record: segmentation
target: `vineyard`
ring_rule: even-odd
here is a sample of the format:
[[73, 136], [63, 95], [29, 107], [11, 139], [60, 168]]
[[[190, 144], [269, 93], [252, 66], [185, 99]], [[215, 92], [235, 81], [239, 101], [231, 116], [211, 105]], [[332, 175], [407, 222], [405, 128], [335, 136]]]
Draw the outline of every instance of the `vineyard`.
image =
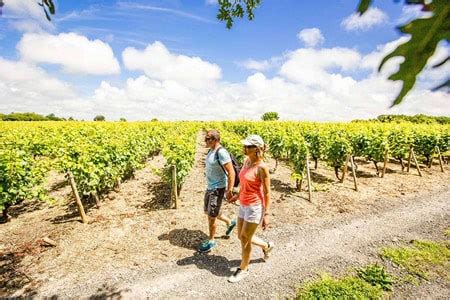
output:
[[[244, 157], [240, 140], [250, 133], [259, 133], [270, 146], [266, 161], [271, 171], [272, 199], [271, 228], [262, 234], [276, 242], [280, 250], [298, 258], [297, 263], [302, 266], [302, 257], [292, 245], [291, 238], [300, 238], [300, 251], [320, 269], [328, 265], [341, 265], [341, 261], [328, 260], [330, 253], [347, 257], [352, 250], [338, 248], [343, 239], [365, 253], [371, 253], [372, 244], [361, 250], [369, 231], [374, 230], [384, 239], [386, 235], [405, 236], [406, 242], [410, 239], [403, 229], [404, 212], [394, 219], [380, 217], [384, 210], [391, 211], [398, 205], [413, 205], [407, 215], [410, 224], [417, 220], [426, 220], [427, 224], [416, 227], [434, 231], [442, 231], [446, 219], [435, 219], [429, 212], [441, 214], [446, 202], [435, 200], [437, 195], [447, 196], [449, 177], [449, 125], [368, 123], [240, 122], [1, 122], [0, 152], [1, 207], [9, 222], [0, 225], [0, 235], [4, 237], [0, 245], [0, 283], [5, 283], [0, 289], [0, 297], [38, 294], [46, 298], [55, 295], [65, 297], [122, 294], [128, 287], [148, 294], [129, 294], [130, 298], [186, 295], [183, 289], [176, 292], [173, 282], [204, 294], [212, 285], [223, 287], [220, 294], [227, 295], [233, 291], [219, 283], [239, 257], [239, 240], [234, 236], [226, 241], [219, 239], [220, 246], [216, 253], [203, 256], [192, 254], [205, 236], [205, 221], [201, 206], [205, 184], [203, 160], [207, 152], [203, 140], [206, 129], [215, 128], [220, 130], [223, 144], [242, 162]], [[345, 228], [332, 239], [326, 231], [358, 214], [378, 224], [374, 229], [367, 225], [365, 231]], [[280, 255], [270, 264], [253, 266], [261, 275], [279, 272], [277, 264], [290, 269], [291, 262]], [[301, 228], [319, 220], [325, 224], [325, 237]], [[282, 270], [277, 284], [269, 285], [265, 290], [280, 291], [277, 286], [289, 283]], [[174, 293], [155, 288], [168, 273], [178, 280], [167, 280], [166, 286]], [[294, 281], [314, 275], [314, 269], [299, 267], [303, 271]], [[224, 214], [231, 216], [236, 214], [236, 205], [224, 205]], [[78, 211], [74, 190], [78, 193], [80, 204], [85, 210], [84, 218]], [[314, 254], [310, 254], [308, 243], [316, 240]], [[353, 175], [359, 184], [356, 192]], [[191, 276], [196, 280], [184, 281]], [[444, 290], [435, 286], [437, 292]]]
[[400, 162], [402, 170], [409, 169], [413, 158], [420, 175], [418, 160], [430, 168], [435, 157], [439, 160], [442, 172], [442, 164], [448, 163], [448, 152], [450, 148], [450, 125], [428, 125], [404, 123], [397, 124], [363, 123], [328, 123], [284, 122], [141, 122], [131, 123], [119, 122], [113, 123], [85, 122], [0, 122], [0, 208], [7, 219], [7, 208], [16, 203], [37, 198], [43, 200], [48, 199], [48, 194], [43, 186], [49, 172], [53, 170], [74, 179], [74, 185], [81, 198], [90, 198], [98, 204], [102, 195], [109, 190], [120, 187], [121, 182], [133, 176], [134, 172], [142, 167], [147, 158], [161, 153], [166, 162], [162, 172], [162, 180], [169, 186], [176, 182], [176, 196], [180, 193], [184, 181], [194, 163], [195, 139], [198, 131], [216, 127], [221, 132], [223, 145], [242, 162], [243, 158], [240, 140], [249, 134], [260, 134], [269, 146], [269, 153], [276, 161], [274, 173], [280, 160], [287, 162], [292, 171], [292, 178], [296, 180], [299, 190], [309, 168], [305, 168], [312, 161], [310, 168], [317, 169], [318, 164], [323, 163], [334, 169], [336, 179], [343, 181], [349, 162], [351, 170], [359, 168], [354, 161], [355, 157], [362, 158], [373, 163], [374, 173], [383, 177], [388, 159], [394, 159]]

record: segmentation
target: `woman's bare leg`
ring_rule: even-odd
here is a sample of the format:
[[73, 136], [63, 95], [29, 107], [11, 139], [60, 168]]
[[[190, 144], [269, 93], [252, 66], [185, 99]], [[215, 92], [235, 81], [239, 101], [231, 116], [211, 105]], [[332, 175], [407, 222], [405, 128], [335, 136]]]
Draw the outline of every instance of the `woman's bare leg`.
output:
[[250, 261], [250, 257], [252, 248], [252, 239], [255, 232], [259, 224], [253, 223], [251, 223], [244, 221], [239, 237], [240, 237], [242, 250], [242, 258], [240, 266], [241, 271], [242, 270], [247, 270]]
[[260, 247], [264, 250], [267, 250], [268, 248], [269, 247], [267, 242], [260, 238], [254, 235], [253, 236], [251, 242], [252, 244]]

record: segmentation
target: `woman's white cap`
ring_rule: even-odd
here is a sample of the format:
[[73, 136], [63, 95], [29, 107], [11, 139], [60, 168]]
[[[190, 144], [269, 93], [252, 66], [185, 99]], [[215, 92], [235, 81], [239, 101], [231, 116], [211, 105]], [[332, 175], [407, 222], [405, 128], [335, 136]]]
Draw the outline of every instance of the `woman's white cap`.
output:
[[249, 146], [253, 145], [259, 147], [264, 147], [264, 142], [262, 138], [258, 135], [249, 135], [246, 139], [242, 140], [241, 143], [247, 146]]

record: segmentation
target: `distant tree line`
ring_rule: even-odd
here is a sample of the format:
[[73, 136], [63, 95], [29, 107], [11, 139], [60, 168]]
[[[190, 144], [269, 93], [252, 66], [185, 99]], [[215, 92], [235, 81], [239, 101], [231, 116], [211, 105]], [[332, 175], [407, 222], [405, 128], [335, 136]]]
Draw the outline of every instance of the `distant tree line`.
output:
[[13, 112], [9, 114], [4, 114], [0, 113], [0, 120], [5, 121], [60, 121], [75, 120], [71, 117], [67, 119], [60, 117], [55, 116], [53, 113], [46, 116], [31, 112], [23, 113], [17, 113]]
[[[362, 120], [354, 120], [351, 122], [378, 122], [389, 123], [393, 122], [397, 123], [402, 122], [406, 122], [426, 124], [450, 124], [450, 117], [442, 116], [430, 116], [422, 114], [410, 115], [391, 115], [381, 115], [374, 119]], [[13, 112], [9, 114], [4, 114], [0, 113], [0, 121], [71, 121], [76, 120], [71, 117], [67, 118], [57, 117], [53, 113], [46, 116], [31, 112], [25, 113], [17, 113]], [[279, 115], [275, 112], [267, 112], [260, 118], [265, 121], [270, 120], [279, 120]], [[97, 115], [94, 119], [94, 121], [104, 121], [107, 119], [102, 115]], [[124, 118], [120, 118], [120, 121], [128, 121]], [[155, 117], [150, 121], [158, 121]]]
[[430, 116], [422, 114], [417, 114], [412, 116], [410, 115], [394, 115], [389, 114], [385, 115], [380, 115], [376, 119], [362, 120], [355, 120], [351, 122], [363, 122], [376, 121], [384, 123], [391, 123], [408, 122], [420, 124], [450, 124], [450, 117], [442, 116]]

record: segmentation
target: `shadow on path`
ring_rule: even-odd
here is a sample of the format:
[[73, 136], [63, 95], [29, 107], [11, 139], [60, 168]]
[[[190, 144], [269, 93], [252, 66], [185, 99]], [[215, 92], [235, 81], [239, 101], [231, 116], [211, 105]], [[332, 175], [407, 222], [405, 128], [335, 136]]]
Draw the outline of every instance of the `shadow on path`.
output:
[[149, 195], [151, 195], [151, 200], [143, 204], [143, 205], [139, 207], [150, 211], [159, 210], [170, 209], [172, 204], [171, 201], [171, 190], [170, 186], [166, 183], [162, 182], [155, 183], [151, 183], [145, 184]]
[[123, 298], [122, 293], [127, 291], [128, 293], [129, 289], [122, 290], [118, 290], [116, 287], [112, 286], [108, 286], [105, 284], [100, 288], [99, 288], [95, 294], [88, 297], [90, 298], [87, 298], [91, 300], [110, 299], [121, 299]]
[[15, 292], [24, 288], [24, 293], [29, 297], [33, 297], [36, 293], [35, 288], [39, 283], [27, 274], [27, 270], [23, 267], [21, 263], [24, 257], [29, 254], [26, 249], [18, 252], [8, 252], [4, 253], [0, 252], [0, 298], [6, 297], [7, 298]]
[[274, 178], [271, 178], [271, 186], [275, 191], [286, 194], [292, 194], [296, 192], [294, 188], [292, 188], [288, 181], [287, 183]]
[[[231, 276], [233, 273], [231, 270], [231, 268], [239, 266], [241, 260], [229, 260], [222, 256], [211, 254], [206, 254], [195, 252], [191, 257], [187, 257], [177, 261], [177, 265], [182, 266], [190, 265], [194, 265], [198, 268], [207, 270], [216, 276], [225, 277]], [[251, 260], [250, 263], [251, 264], [264, 262], [262, 258], [254, 260]]]
[[196, 250], [202, 241], [208, 239], [208, 237], [203, 231], [199, 230], [191, 230], [185, 228], [181, 229], [175, 229], [167, 233], [163, 234], [158, 237], [159, 240], [168, 240], [172, 245], [189, 249]]

